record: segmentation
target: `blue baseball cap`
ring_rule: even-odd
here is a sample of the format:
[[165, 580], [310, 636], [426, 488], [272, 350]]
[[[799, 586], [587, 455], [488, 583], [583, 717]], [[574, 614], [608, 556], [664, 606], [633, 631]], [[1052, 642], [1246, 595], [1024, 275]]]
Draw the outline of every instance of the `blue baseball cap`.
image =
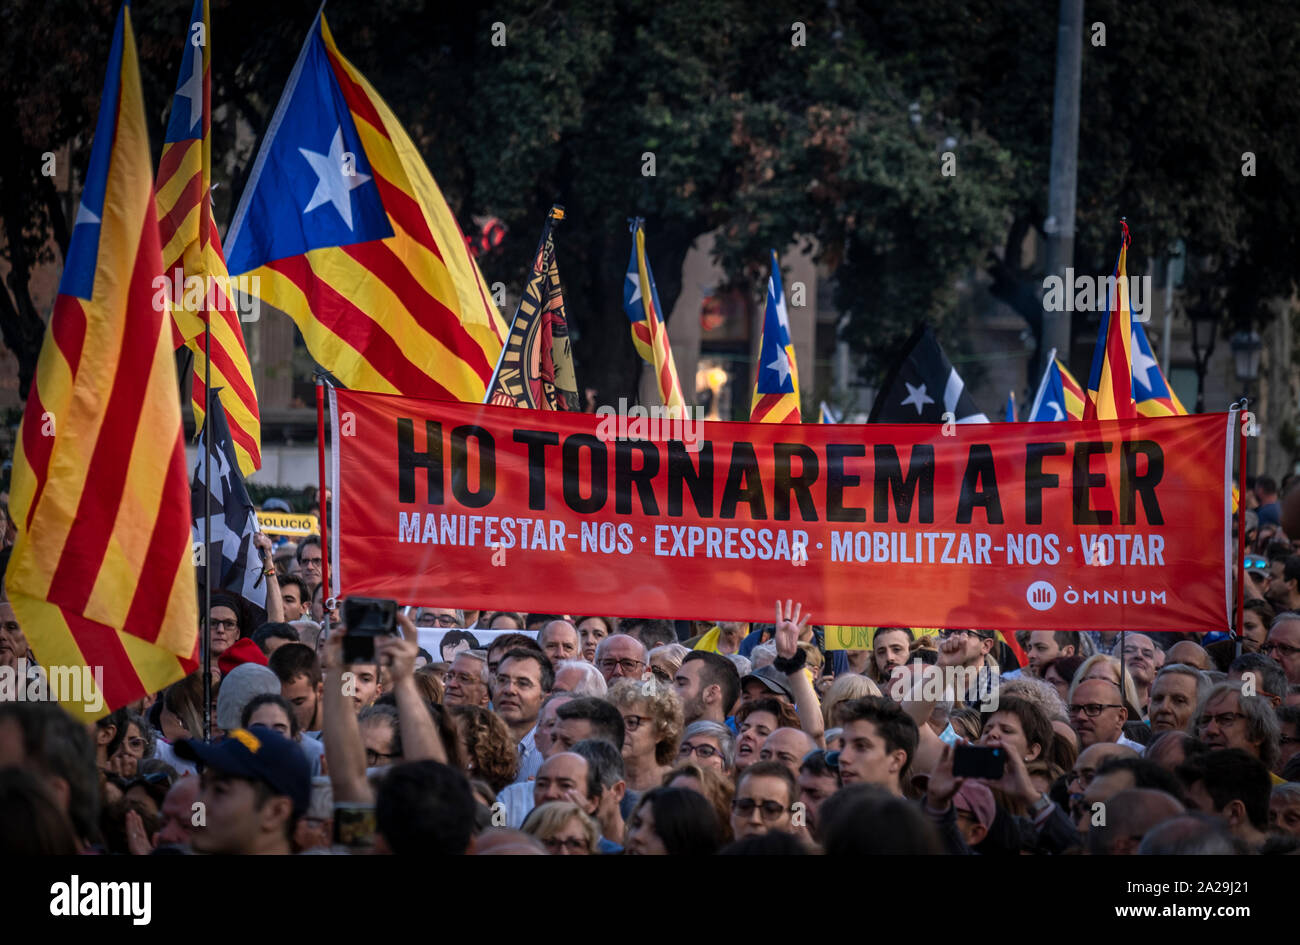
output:
[[211, 744], [195, 739], [179, 740], [174, 747], [177, 756], [231, 776], [264, 782], [277, 792], [292, 799], [295, 816], [301, 816], [309, 806], [311, 787], [311, 768], [304, 752], [297, 744], [272, 729], [261, 726], [253, 726], [248, 729], [239, 728], [229, 731], [225, 739]]

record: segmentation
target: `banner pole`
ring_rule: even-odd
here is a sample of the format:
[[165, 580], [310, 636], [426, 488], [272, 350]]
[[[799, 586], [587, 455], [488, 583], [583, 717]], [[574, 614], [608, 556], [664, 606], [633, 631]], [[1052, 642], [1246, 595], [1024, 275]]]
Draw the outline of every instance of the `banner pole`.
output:
[[[1238, 539], [1236, 577], [1235, 623], [1233, 629], [1237, 644], [1237, 656], [1241, 655], [1244, 612], [1244, 591], [1245, 573], [1244, 568], [1245, 546], [1244, 495], [1246, 487], [1247, 462], [1245, 424], [1238, 424], [1239, 497], [1237, 515], [1237, 535]], [[1249, 408], [1249, 402], [1243, 399], [1242, 404], [1243, 415]]]
[[330, 594], [329, 569], [328, 516], [327, 510], [325, 464], [324, 403], [324, 385], [322, 376], [317, 373], [316, 382], [318, 452], [318, 502], [320, 514], [319, 518], [322, 560], [322, 590], [323, 624], [324, 633], [328, 636], [330, 620], [329, 602], [332, 598]]
[[203, 739], [206, 744], [211, 742], [212, 667], [211, 652], [211, 596], [213, 572], [211, 558], [211, 464], [212, 454], [211, 431], [211, 410], [210, 357], [211, 337], [210, 312], [205, 310], [204, 420], [203, 425], [204, 459], [204, 517], [203, 544], [205, 573], [204, 577], [203, 648]]

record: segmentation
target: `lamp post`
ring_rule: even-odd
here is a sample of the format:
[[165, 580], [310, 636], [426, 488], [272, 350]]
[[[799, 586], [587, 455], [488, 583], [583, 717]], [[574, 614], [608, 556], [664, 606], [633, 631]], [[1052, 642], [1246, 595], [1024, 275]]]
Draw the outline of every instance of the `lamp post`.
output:
[[1246, 396], [1250, 394], [1250, 384], [1258, 378], [1262, 346], [1261, 336], [1255, 331], [1238, 331], [1231, 336], [1230, 345], [1234, 356], [1236, 379], [1243, 383]]
[[1204, 413], [1204, 395], [1205, 377], [1209, 363], [1215, 348], [1218, 332], [1220, 309], [1212, 304], [1189, 304], [1186, 310], [1191, 329], [1191, 344], [1197, 381], [1196, 413]]

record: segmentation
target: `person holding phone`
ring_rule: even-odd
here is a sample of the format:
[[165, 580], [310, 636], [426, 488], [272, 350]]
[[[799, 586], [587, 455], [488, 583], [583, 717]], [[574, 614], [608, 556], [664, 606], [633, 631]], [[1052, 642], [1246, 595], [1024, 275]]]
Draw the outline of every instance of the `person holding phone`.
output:
[[[1079, 845], [1077, 830], [1067, 815], [1045, 794], [1034, 785], [1022, 753], [1003, 749], [1004, 767], [1001, 778], [970, 778], [993, 790], [995, 798], [1000, 790], [1005, 797], [1023, 802], [1030, 812], [1027, 820], [1037, 840], [1037, 853], [1059, 854]], [[957, 745], [945, 744], [938, 763], [930, 773], [923, 805], [925, 812], [935, 820], [946, 842], [950, 842], [956, 821], [952, 798], [968, 779], [954, 774], [954, 762], [958, 750], [967, 744], [964, 739], [958, 739]], [[998, 805], [992, 824], [1003, 818], [1016, 818]], [[958, 852], [971, 852], [963, 838]], [[986, 828], [986, 834], [994, 830]]]

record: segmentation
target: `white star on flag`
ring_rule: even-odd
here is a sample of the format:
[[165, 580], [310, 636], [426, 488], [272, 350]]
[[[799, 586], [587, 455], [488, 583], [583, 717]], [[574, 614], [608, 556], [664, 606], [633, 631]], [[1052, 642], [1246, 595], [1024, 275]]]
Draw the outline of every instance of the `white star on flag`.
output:
[[1134, 379], [1139, 381], [1140, 385], [1146, 390], [1155, 390], [1150, 378], [1150, 370], [1157, 367], [1157, 361], [1143, 351], [1138, 342], [1136, 332], [1133, 332], [1131, 340], [1132, 362], [1132, 372]]
[[642, 299], [638, 273], [627, 273], [626, 278], [633, 283], [633, 291], [632, 295], [626, 304], [630, 305]]
[[183, 85], [177, 89], [176, 96], [189, 99], [190, 105], [190, 121], [188, 127], [192, 130], [198, 126], [201, 120], [203, 104], [202, 79], [203, 75], [203, 56], [201, 48], [195, 47], [193, 51], [193, 72]]
[[927, 385], [923, 383], [920, 387], [915, 387], [909, 383], [904, 382], [910, 395], [902, 401], [902, 405], [906, 405], [910, 404], [916, 407], [917, 415], [922, 415], [924, 404], [933, 404], [935, 401], [926, 392]]
[[784, 349], [778, 348], [775, 360], [767, 365], [767, 369], [775, 371], [779, 374], [780, 378], [779, 383], [783, 386], [790, 374], [789, 362]]
[[74, 228], [84, 224], [97, 224], [101, 222], [101, 218], [88, 209], [84, 203], [78, 203], [78, 211], [74, 221]]
[[369, 181], [371, 176], [358, 172], [353, 165], [349, 174], [344, 169], [344, 149], [340, 125], [334, 135], [327, 155], [299, 148], [300, 152], [318, 176], [318, 183], [310, 201], [303, 211], [304, 215], [327, 202], [333, 204], [349, 229], [353, 229], [350, 191]]

